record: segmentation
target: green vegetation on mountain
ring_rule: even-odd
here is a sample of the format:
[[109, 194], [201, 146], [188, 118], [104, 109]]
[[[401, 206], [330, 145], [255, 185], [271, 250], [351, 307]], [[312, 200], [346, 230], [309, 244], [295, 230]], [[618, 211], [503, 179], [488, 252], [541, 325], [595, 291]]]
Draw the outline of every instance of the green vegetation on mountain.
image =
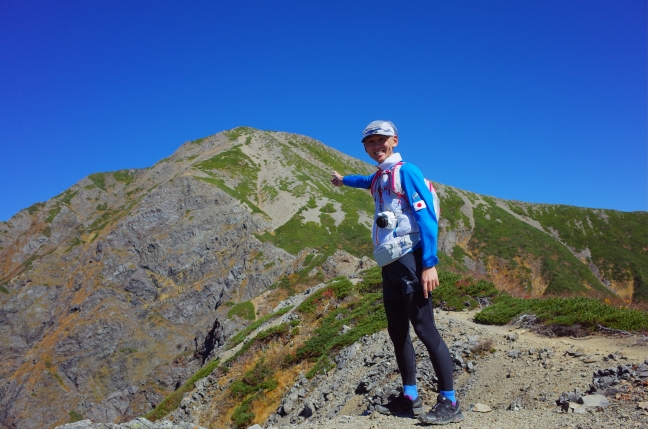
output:
[[254, 310], [254, 306], [251, 301], [246, 301], [239, 303], [235, 304], [228, 312], [228, 318], [232, 318], [232, 317], [236, 316], [243, 319], [252, 321], [256, 318]]
[[[588, 262], [594, 262], [606, 279], [631, 283], [634, 287], [634, 299], [638, 301], [648, 301], [648, 213], [642, 212], [627, 213], [618, 211], [589, 209], [562, 205], [528, 205], [529, 216], [541, 223], [546, 230], [555, 230], [566, 245], [578, 252], [589, 250]], [[520, 204], [510, 203], [510, 205], [521, 211]]]
[[[612, 295], [583, 263], [576, 258], [566, 247], [547, 234], [517, 219], [493, 203], [487, 206], [481, 205], [474, 210], [475, 222], [475, 230], [470, 242], [470, 246], [473, 254], [498, 257], [507, 261], [513, 261], [517, 258], [529, 257], [541, 261], [541, 273], [547, 285], [546, 293], [560, 294], [565, 292], [574, 293], [588, 293], [592, 288], [603, 295]], [[529, 276], [526, 278], [527, 290], [531, 289]]]
[[33, 215], [39, 211], [45, 206], [45, 202], [39, 202], [32, 205], [26, 209], [30, 215]]
[[582, 297], [568, 298], [528, 299], [514, 298], [507, 295], [501, 295], [494, 305], [487, 307], [475, 316], [477, 323], [504, 325], [523, 314], [534, 314], [542, 323], [569, 326], [579, 325], [594, 330], [600, 325], [607, 328], [618, 329], [628, 331], [648, 331], [648, 314], [644, 311], [615, 307], [595, 299]]
[[95, 186], [105, 191], [106, 191], [105, 182], [105, 174], [103, 173], [95, 173], [89, 175], [88, 178], [92, 181]]

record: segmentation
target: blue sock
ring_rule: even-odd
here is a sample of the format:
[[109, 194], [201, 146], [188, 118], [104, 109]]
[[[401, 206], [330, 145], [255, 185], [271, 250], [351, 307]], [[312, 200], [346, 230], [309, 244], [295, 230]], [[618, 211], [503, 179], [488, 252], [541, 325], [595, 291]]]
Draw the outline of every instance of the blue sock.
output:
[[450, 390], [452, 391], [440, 391], [440, 394], [451, 401], [453, 406], [456, 406], [456, 403], [455, 390]]
[[418, 396], [417, 386], [415, 385], [403, 385], [403, 393], [408, 396], [413, 400], [417, 399], [419, 395]]

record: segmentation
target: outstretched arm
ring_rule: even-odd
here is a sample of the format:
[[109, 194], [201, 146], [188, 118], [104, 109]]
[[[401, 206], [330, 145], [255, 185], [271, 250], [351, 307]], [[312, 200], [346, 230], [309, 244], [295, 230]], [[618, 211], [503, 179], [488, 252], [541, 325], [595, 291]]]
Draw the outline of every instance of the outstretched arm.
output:
[[340, 175], [337, 171], [333, 171], [332, 176], [331, 183], [335, 186], [341, 187], [345, 184], [343, 182], [344, 176]]
[[336, 171], [333, 171], [332, 175], [331, 182], [334, 186], [340, 187], [344, 185], [352, 187], [359, 188], [369, 189], [372, 181], [373, 175], [366, 176], [356, 175], [343, 176]]

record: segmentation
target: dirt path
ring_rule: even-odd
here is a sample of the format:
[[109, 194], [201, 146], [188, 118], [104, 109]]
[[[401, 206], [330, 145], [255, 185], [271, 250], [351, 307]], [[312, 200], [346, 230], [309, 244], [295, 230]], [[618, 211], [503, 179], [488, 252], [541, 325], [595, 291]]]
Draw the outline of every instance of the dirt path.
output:
[[[455, 385], [460, 398], [465, 418], [462, 422], [448, 426], [461, 429], [492, 428], [516, 429], [521, 428], [648, 428], [648, 411], [638, 408], [639, 400], [647, 401], [646, 393], [635, 395], [619, 395], [610, 399], [610, 405], [603, 408], [588, 408], [583, 414], [565, 413], [555, 404], [561, 393], [573, 391], [584, 392], [590, 387], [593, 371], [624, 365], [640, 364], [648, 358], [648, 346], [632, 346], [638, 337], [617, 338], [594, 336], [583, 339], [542, 337], [526, 330], [505, 326], [478, 325], [471, 320], [476, 312], [446, 313], [436, 313], [437, 325], [444, 330], [444, 338], [448, 343], [477, 335], [482, 339], [491, 339], [496, 351], [476, 360], [475, 371], [459, 373]], [[278, 428], [323, 429], [349, 429], [353, 428], [384, 429], [418, 428], [422, 427], [416, 419], [383, 416], [376, 413], [367, 416], [359, 415], [366, 406], [363, 396], [358, 396], [344, 407], [340, 416], [328, 421], [308, 422]], [[434, 392], [427, 392], [422, 395], [427, 410], [434, 402]], [[478, 403], [487, 405], [492, 411], [483, 413], [470, 410]], [[522, 408], [514, 412], [509, 409], [511, 403], [518, 401]], [[509, 356], [510, 352], [519, 353], [517, 358]]]

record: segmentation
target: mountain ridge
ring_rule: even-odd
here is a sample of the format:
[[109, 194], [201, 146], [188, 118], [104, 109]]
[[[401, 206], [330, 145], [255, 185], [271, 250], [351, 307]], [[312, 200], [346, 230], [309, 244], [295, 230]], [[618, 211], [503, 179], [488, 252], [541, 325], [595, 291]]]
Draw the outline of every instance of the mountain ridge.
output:
[[[304, 287], [335, 275], [321, 265], [339, 249], [358, 258], [371, 255], [370, 235], [372, 200], [366, 191], [330, 187], [330, 172], [371, 174], [375, 168], [305, 136], [241, 127], [182, 144], [173, 154], [148, 168], [91, 174], [51, 200], [23, 209], [0, 226], [0, 335], [8, 346], [1, 351], [0, 424], [8, 426], [43, 427], [42, 414], [54, 413], [62, 424], [73, 411], [104, 422], [127, 418], [150, 409], [185, 380], [246, 323], [228, 316], [227, 302], [247, 302], [272, 286], [289, 294], [298, 286]], [[442, 203], [439, 247], [442, 268], [493, 279], [498, 287], [521, 296], [543, 296], [549, 294], [593, 294], [629, 303], [648, 301], [647, 212], [631, 213], [507, 201], [437, 184]]]

